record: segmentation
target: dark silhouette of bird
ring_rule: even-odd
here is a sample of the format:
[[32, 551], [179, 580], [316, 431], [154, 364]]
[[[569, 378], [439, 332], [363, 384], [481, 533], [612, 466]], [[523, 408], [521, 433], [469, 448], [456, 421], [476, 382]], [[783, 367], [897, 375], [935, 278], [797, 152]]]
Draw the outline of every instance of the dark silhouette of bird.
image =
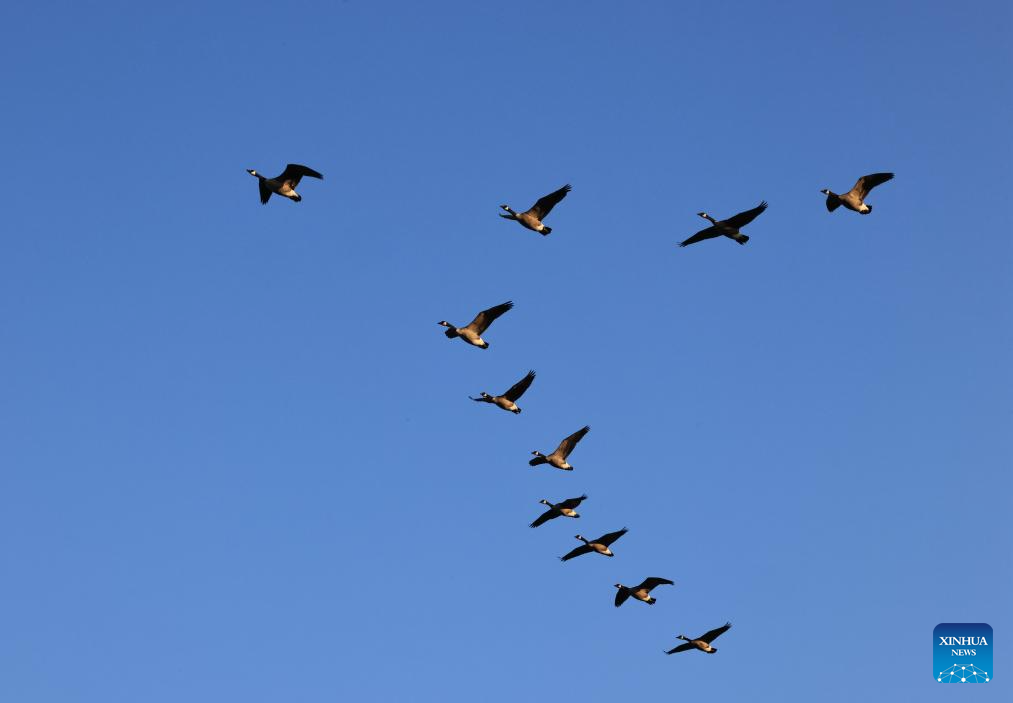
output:
[[307, 176], [323, 180], [323, 175], [316, 171], [300, 164], [288, 164], [281, 174], [273, 178], [267, 178], [253, 169], [247, 169], [248, 173], [257, 178], [259, 182], [260, 197], [262, 204], [266, 204], [273, 193], [300, 203], [302, 198], [295, 190], [302, 178]]
[[697, 649], [707, 653], [712, 654], [717, 652], [717, 648], [711, 646], [711, 642], [732, 627], [730, 622], [729, 622], [718, 628], [709, 631], [698, 638], [692, 639], [680, 634], [677, 638], [685, 641], [685, 643], [665, 652], [669, 655], [693, 649]]
[[762, 201], [757, 207], [737, 214], [725, 220], [717, 221], [705, 212], [698, 213], [699, 216], [711, 222], [711, 226], [698, 232], [680, 243], [681, 248], [701, 241], [723, 235], [743, 245], [749, 240], [748, 236], [740, 232], [740, 229], [750, 223], [768, 207], [766, 201]]

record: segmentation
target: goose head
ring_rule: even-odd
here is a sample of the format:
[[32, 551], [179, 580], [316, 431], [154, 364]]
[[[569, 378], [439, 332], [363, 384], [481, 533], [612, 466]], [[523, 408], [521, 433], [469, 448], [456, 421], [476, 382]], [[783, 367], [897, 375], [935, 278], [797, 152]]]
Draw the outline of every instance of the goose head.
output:
[[452, 328], [453, 326], [452, 324], [447, 321], [443, 320], [442, 320], [437, 323], [437, 324], [448, 328]]
[[700, 212], [696, 214], [702, 218], [714, 223], [715, 221], [708, 213], [704, 212]]
[[626, 588], [623, 584], [619, 583], [615, 583], [617, 584], [614, 584], [614, 587], [621, 590], [622, 589]]
[[543, 504], [551, 507], [552, 505], [552, 503], [545, 499], [541, 499], [538, 503]]
[[246, 169], [247, 171], [250, 175], [255, 177], [259, 175], [254, 169]]
[[544, 457], [544, 456], [540, 451], [536, 450], [534, 451], [532, 451], [531, 454], [537, 457]]
[[820, 190], [820, 192], [826, 195], [830, 195], [833, 193], [828, 189], [825, 188]]

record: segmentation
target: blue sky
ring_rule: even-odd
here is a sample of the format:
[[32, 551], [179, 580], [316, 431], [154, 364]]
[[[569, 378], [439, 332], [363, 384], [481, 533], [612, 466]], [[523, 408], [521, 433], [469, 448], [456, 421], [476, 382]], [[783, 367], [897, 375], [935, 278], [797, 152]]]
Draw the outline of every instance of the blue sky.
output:
[[[1010, 625], [1011, 293], [1010, 7], [1005, 3], [550, 3], [171, 3], [38, 3], [8, 8], [0, 21], [5, 169], [0, 265], [0, 548], [0, 699], [27, 703], [72, 702], [498, 700], [554, 695], [589, 701], [676, 695], [722, 700], [949, 700], [931, 677], [931, 632], [938, 622], [989, 622], [998, 638], [995, 679], [977, 695], [1006, 701], [1013, 668], [1003, 641]], [[771, 208], [748, 227], [748, 246], [718, 239], [680, 250], [675, 244], [702, 227], [696, 211], [727, 217], [764, 199]], [[289, 162], [307, 163], [327, 177], [302, 183], [302, 204], [274, 199], [263, 208], [245, 167], [276, 174]], [[546, 239], [496, 217], [501, 202], [520, 208], [567, 182], [574, 190], [547, 219], [555, 231]], [[826, 213], [820, 188], [846, 190], [861, 173], [895, 171], [898, 176], [872, 193], [873, 214]], [[517, 306], [490, 328], [486, 352], [446, 339], [436, 321], [467, 322], [476, 311], [510, 298]], [[531, 367], [539, 373], [518, 417], [468, 401], [479, 390], [502, 391]], [[613, 582], [636, 583], [648, 574], [672, 578], [655, 605], [612, 606]], [[561, 565], [576, 532], [593, 536], [627, 525], [613, 560], [591, 555]], [[586, 423], [592, 426], [565, 473], [525, 463]], [[695, 636], [731, 619], [716, 655], [663, 656], [680, 632]], [[582, 518], [528, 529], [538, 502], [583, 494]]]

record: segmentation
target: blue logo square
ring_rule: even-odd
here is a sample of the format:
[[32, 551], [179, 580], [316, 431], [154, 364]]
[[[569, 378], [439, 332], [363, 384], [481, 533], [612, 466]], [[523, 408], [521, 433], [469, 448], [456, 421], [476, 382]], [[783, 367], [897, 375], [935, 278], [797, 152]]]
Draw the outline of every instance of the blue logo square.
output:
[[941, 623], [933, 630], [933, 678], [942, 683], [980, 683], [989, 682], [993, 675], [993, 632], [991, 627], [984, 623]]

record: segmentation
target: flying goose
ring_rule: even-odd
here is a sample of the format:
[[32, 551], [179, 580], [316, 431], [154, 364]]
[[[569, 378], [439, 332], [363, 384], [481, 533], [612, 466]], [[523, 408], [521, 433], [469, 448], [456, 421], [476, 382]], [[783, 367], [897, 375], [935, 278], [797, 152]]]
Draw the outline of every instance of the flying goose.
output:
[[583, 500], [587, 498], [586, 494], [575, 498], [570, 498], [555, 504], [543, 499], [539, 501], [542, 504], [549, 506], [549, 510], [546, 511], [528, 526], [535, 528], [550, 520], [563, 516], [573, 518], [579, 518], [580, 516], [575, 510]]
[[556, 449], [550, 455], [544, 455], [537, 450], [532, 452], [535, 458], [528, 461], [530, 466], [536, 466], [547, 463], [556, 468], [563, 470], [573, 470], [573, 467], [566, 460], [577, 444], [590, 430], [589, 425], [584, 427], [562, 440]]
[[613, 584], [618, 590], [615, 597], [615, 607], [619, 607], [631, 596], [652, 606], [657, 600], [649, 595], [651, 590], [660, 585], [674, 585], [673, 581], [659, 577], [648, 577], [642, 583], [635, 587], [627, 587], [620, 583]]
[[505, 410], [518, 414], [522, 411], [514, 402], [521, 397], [530, 386], [536, 375], [534, 371], [529, 371], [527, 375], [515, 384], [508, 390], [500, 396], [493, 396], [483, 391], [478, 398], [470, 397], [473, 401], [480, 402], [491, 403]]
[[862, 214], [869, 214], [873, 208], [864, 202], [866, 196], [875, 187], [894, 178], [894, 173], [885, 172], [866, 175], [858, 179], [853, 188], [847, 193], [840, 195], [834, 193], [828, 189], [822, 189], [821, 192], [827, 195], [826, 206], [831, 213], [838, 207], [842, 205], [846, 208]]
[[751, 222], [768, 207], [766, 201], [762, 201], [757, 207], [737, 214], [725, 220], [717, 221], [704, 211], [697, 214], [713, 224], [709, 227], [700, 231], [678, 245], [682, 247], [722, 235], [727, 236], [743, 246], [750, 238], [738, 230]]
[[552, 208], [562, 200], [572, 188], [568, 183], [556, 191], [541, 198], [527, 211], [520, 213], [515, 212], [507, 205], [500, 206], [508, 214], [500, 214], [501, 217], [517, 221], [523, 226], [544, 235], [549, 235], [553, 229], [541, 223], [543, 219], [551, 212]]
[[486, 350], [490, 345], [480, 337], [493, 321], [513, 307], [512, 300], [482, 311], [466, 326], [459, 328], [444, 320], [437, 324], [448, 328], [445, 332], [446, 337], [451, 339], [458, 337], [467, 343]]
[[300, 202], [302, 198], [295, 190], [303, 176], [323, 179], [322, 174], [305, 166], [297, 164], [288, 164], [281, 174], [273, 178], [267, 178], [253, 169], [247, 169], [248, 173], [258, 178], [261, 203], [266, 204], [273, 192], [296, 202]]
[[576, 539], [581, 540], [584, 544], [572, 550], [568, 553], [559, 559], [564, 562], [578, 556], [594, 552], [610, 557], [614, 556], [613, 552], [608, 548], [612, 543], [628, 532], [626, 527], [618, 531], [606, 534], [595, 540], [588, 540], [579, 534], [575, 536]]
[[711, 642], [725, 632], [731, 627], [731, 623], [729, 622], [724, 625], [708, 632], [696, 639], [691, 639], [681, 634], [677, 638], [687, 642], [667, 651], [666, 654], [672, 654], [690, 650], [695, 648], [701, 651], [712, 654], [717, 652], [716, 648], [711, 646]]

